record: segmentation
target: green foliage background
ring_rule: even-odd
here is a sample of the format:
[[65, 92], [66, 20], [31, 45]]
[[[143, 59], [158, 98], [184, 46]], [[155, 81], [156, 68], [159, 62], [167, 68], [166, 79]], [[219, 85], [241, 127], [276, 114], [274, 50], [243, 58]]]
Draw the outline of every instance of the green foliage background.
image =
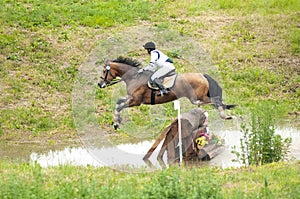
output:
[[[79, 67], [92, 50], [112, 33], [121, 32], [132, 26], [143, 24], [147, 27], [158, 27], [164, 29], [172, 29], [180, 34], [192, 37], [203, 46], [220, 72], [223, 84], [227, 102], [239, 104], [241, 108], [236, 109], [233, 113], [237, 115], [244, 114], [245, 109], [255, 103], [266, 100], [285, 108], [284, 116], [289, 112], [298, 112], [300, 108], [299, 47], [299, 5], [297, 0], [242, 1], [236, 0], [201, 1], [197, 0], [173, 1], [149, 1], [145, 0], [127, 1], [95, 1], [73, 0], [62, 1], [56, 0], [46, 2], [37, 0], [11, 1], [0, 1], [1, 10], [0, 15], [0, 77], [1, 94], [0, 99], [0, 134], [1, 140], [19, 140], [22, 136], [27, 140], [42, 140], [73, 139], [76, 134], [75, 126], [72, 119], [71, 94], [75, 78]], [[101, 125], [108, 126], [112, 118], [107, 114], [99, 119]], [[169, 51], [169, 55], [179, 58], [178, 52]], [[97, 95], [107, 95], [107, 91], [97, 91]], [[142, 57], [147, 55], [137, 51], [136, 56]], [[111, 112], [110, 108], [103, 105], [101, 109]]]
[[[296, 113], [300, 111], [299, 10], [299, 0], [252, 0], [248, 1], [232, 0], [159, 0], [155, 1], [141, 0], [116, 1], [56, 0], [44, 1], [38, 0], [2, 0], [0, 5], [0, 142], [35, 141], [54, 144], [61, 141], [66, 143], [79, 138], [73, 121], [71, 95], [78, 68], [93, 49], [98, 46], [99, 41], [107, 39], [113, 32], [121, 32], [132, 26], [143, 25], [175, 30], [180, 34], [190, 36], [200, 43], [210, 56], [213, 62], [217, 66], [222, 78], [227, 102], [241, 105], [231, 113], [238, 116], [246, 113], [247, 108], [262, 101], [268, 101], [278, 106], [282, 111], [281, 116], [285, 116], [289, 113]], [[300, 198], [299, 165], [274, 164], [263, 167], [224, 171], [207, 168], [195, 168], [191, 169], [173, 168], [163, 171], [158, 171], [152, 175], [146, 174], [129, 174], [112, 171], [107, 168], [89, 168], [65, 167], [43, 169], [36, 165], [7, 163], [0, 161], [0, 196], [4, 198], [103, 198], [161, 198], [195, 198], [199, 197], [226, 198]], [[112, 109], [104, 105], [100, 107], [105, 114], [97, 122], [111, 134], [111, 126], [106, 122], [111, 120]], [[96, 97], [107, 95], [110, 91], [97, 91]], [[169, 54], [178, 57], [177, 51]]]

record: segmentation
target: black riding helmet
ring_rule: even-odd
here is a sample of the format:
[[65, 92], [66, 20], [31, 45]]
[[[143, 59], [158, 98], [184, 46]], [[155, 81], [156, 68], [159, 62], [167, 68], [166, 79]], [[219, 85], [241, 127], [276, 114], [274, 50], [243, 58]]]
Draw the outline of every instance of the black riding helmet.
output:
[[146, 49], [156, 49], [156, 47], [154, 43], [152, 42], [148, 42], [144, 45], [142, 46]]

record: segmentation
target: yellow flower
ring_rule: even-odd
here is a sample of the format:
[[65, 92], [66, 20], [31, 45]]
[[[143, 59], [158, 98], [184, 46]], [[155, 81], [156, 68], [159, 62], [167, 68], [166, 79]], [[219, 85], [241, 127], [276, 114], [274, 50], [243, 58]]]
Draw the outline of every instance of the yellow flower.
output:
[[196, 139], [197, 147], [199, 149], [203, 148], [208, 142], [207, 141], [206, 137], [202, 136]]

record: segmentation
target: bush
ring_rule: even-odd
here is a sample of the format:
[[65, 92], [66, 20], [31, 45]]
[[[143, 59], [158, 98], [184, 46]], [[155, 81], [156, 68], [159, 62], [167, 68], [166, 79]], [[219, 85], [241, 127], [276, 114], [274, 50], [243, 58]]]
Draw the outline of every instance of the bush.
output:
[[233, 161], [241, 161], [242, 164], [247, 165], [256, 165], [256, 166], [265, 164], [284, 160], [287, 156], [291, 143], [291, 138], [284, 139], [279, 135], [275, 133], [275, 115], [276, 109], [272, 106], [264, 103], [257, 106], [251, 110], [251, 118], [248, 127], [246, 123], [241, 123], [241, 130], [243, 134], [243, 138], [240, 140], [241, 148], [241, 152], [236, 151], [236, 146], [234, 146], [232, 153], [236, 154], [237, 159]]

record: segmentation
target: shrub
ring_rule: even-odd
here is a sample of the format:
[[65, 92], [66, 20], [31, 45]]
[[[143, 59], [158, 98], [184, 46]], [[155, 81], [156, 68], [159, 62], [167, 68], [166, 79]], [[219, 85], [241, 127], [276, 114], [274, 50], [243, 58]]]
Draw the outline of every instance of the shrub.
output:
[[262, 103], [251, 110], [251, 119], [248, 126], [245, 122], [241, 124], [241, 130], [243, 134], [243, 137], [240, 141], [241, 148], [241, 152], [236, 151], [236, 146], [234, 146], [232, 152], [236, 155], [237, 159], [233, 161], [241, 161], [242, 164], [247, 165], [256, 165], [256, 166], [265, 164], [284, 160], [288, 154], [291, 143], [291, 138], [284, 139], [279, 135], [275, 133], [275, 115], [276, 109], [272, 106], [268, 104]]

